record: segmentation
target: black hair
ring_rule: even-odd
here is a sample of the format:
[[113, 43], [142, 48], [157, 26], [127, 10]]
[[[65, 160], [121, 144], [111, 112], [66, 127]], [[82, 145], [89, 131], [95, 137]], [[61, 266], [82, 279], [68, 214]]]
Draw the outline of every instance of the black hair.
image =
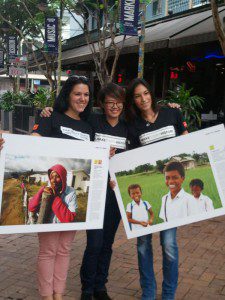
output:
[[128, 193], [130, 196], [130, 190], [139, 188], [142, 194], [142, 190], [140, 185], [138, 184], [132, 184], [128, 186]]
[[[79, 84], [83, 84], [88, 86], [90, 97], [91, 99], [91, 90], [90, 85], [88, 79], [84, 76], [76, 76], [76, 75], [68, 78], [65, 82], [59, 94], [54, 102], [53, 106], [54, 110], [62, 114], [66, 111], [68, 110], [69, 104], [69, 96], [75, 85]], [[92, 104], [90, 98], [88, 104], [86, 107], [84, 111], [80, 114], [80, 118], [86, 120], [88, 117], [91, 111], [91, 106]]]
[[179, 173], [181, 177], [185, 178], [185, 170], [183, 165], [181, 164], [183, 163], [173, 161], [168, 163], [167, 163], [163, 171], [163, 173], [171, 171], [175, 171], [175, 170]]
[[202, 191], [204, 188], [204, 184], [202, 180], [198, 179], [192, 179], [189, 185], [191, 187], [195, 186], [199, 186], [201, 189]]
[[159, 108], [154, 97], [153, 97], [150, 86], [146, 80], [140, 78], [136, 78], [132, 80], [128, 86], [126, 92], [126, 101], [125, 116], [128, 122], [133, 121], [136, 117], [141, 116], [141, 112], [137, 107], [135, 104], [134, 93], [135, 89], [138, 85], [142, 85], [146, 87], [149, 92], [150, 92], [152, 100], [152, 107], [151, 105], [152, 110], [156, 113], [159, 109]]
[[117, 100], [123, 102], [124, 104], [125, 100], [125, 90], [120, 86], [114, 83], [109, 83], [105, 85], [100, 89], [100, 90], [98, 94], [98, 103], [101, 107], [102, 104], [104, 104], [106, 96], [111, 96]]

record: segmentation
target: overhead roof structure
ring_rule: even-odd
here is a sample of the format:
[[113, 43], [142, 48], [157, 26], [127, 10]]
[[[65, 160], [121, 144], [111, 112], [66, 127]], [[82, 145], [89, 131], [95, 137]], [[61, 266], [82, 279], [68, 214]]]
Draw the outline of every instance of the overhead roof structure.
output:
[[[207, 42], [216, 41], [218, 40], [214, 27], [211, 9], [195, 13], [190, 15], [180, 16], [176, 18], [162, 21], [155, 23], [149, 27], [146, 28], [145, 37], [145, 52], [150, 52], [158, 49], [169, 48], [174, 48]], [[63, 51], [62, 56], [62, 60], [64, 64], [71, 63], [77, 63], [92, 60], [92, 54], [88, 45], [84, 45], [70, 50]], [[121, 53], [121, 54], [134, 53], [138, 53], [138, 37], [126, 37]], [[223, 24], [225, 17], [225, 5], [219, 8], [220, 17]], [[121, 45], [124, 36], [116, 36], [116, 44]], [[109, 45], [111, 39], [110, 38], [106, 40], [106, 45]], [[98, 49], [98, 44], [95, 42], [96, 49]], [[113, 55], [113, 51], [109, 54]]]

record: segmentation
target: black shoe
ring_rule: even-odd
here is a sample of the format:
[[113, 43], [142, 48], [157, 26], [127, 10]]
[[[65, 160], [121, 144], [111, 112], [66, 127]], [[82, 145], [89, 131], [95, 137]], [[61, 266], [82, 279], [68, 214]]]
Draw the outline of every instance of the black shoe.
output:
[[80, 300], [93, 300], [92, 294], [88, 293], [86, 293], [82, 292]]
[[107, 291], [95, 291], [94, 294], [94, 298], [97, 300], [112, 300], [107, 293]]

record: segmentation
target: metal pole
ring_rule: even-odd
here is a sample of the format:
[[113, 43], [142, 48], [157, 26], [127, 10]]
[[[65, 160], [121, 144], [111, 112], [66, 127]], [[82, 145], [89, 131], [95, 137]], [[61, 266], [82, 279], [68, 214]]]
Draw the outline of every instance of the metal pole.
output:
[[165, 3], [165, 15], [168, 16], [168, 0], [166, 0]]
[[[21, 46], [22, 41], [20, 37], [18, 37], [18, 55], [21, 60], [22, 50], [22, 44]], [[20, 92], [20, 75], [17, 75], [16, 80], [16, 91], [19, 92]], [[18, 66], [19, 65], [20, 67], [20, 64], [18, 64], [17, 63], [17, 68]]]
[[143, 78], [144, 72], [144, 60], [145, 42], [145, 30], [146, 12], [146, 0], [140, 0], [139, 7], [140, 14], [141, 28], [141, 33], [139, 37], [139, 52], [138, 71], [138, 78]]
[[60, 11], [59, 24], [58, 29], [59, 27], [58, 36], [58, 60], [57, 77], [57, 89], [56, 94], [58, 95], [60, 91], [61, 81], [62, 65], [61, 60], [62, 62], [62, 27], [63, 9], [62, 0], [60, 2]]

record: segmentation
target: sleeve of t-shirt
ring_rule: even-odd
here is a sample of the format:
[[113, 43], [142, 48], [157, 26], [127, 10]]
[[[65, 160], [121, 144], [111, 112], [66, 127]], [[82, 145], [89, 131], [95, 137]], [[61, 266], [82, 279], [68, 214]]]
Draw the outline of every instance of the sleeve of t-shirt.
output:
[[51, 136], [52, 128], [52, 117], [50, 116], [51, 117], [46, 117], [40, 118], [39, 122], [38, 123], [34, 125], [32, 132], [33, 133], [37, 133], [41, 135], [42, 136], [49, 137]]
[[127, 205], [126, 212], [131, 213], [131, 203], [128, 203]]
[[187, 125], [186, 121], [185, 121], [181, 111], [178, 109], [174, 109], [175, 113], [176, 113], [177, 125], [178, 131], [178, 135], [183, 135], [181, 134], [187, 130]]

